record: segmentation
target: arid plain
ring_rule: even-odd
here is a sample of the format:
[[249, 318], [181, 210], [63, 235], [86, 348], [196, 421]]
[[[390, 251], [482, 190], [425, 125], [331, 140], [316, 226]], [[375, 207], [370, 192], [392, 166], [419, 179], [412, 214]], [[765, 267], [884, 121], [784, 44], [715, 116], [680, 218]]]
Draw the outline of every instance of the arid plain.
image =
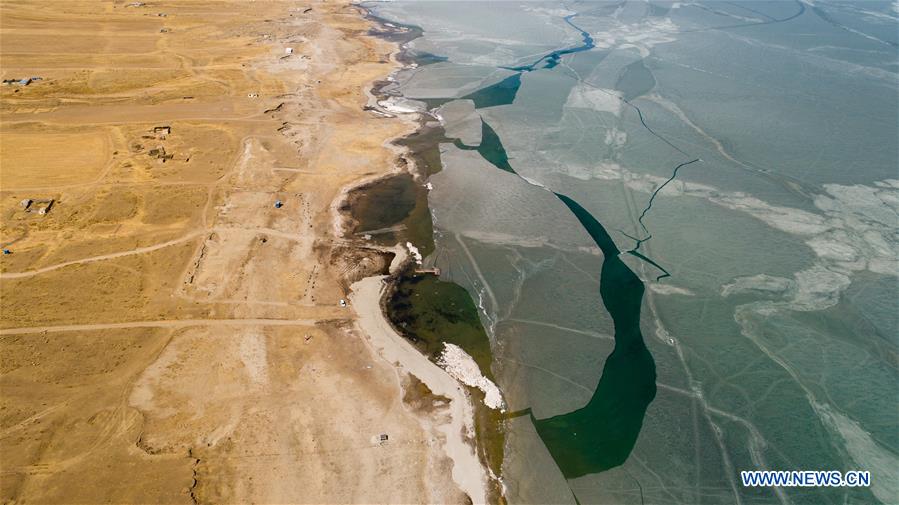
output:
[[[0, 2], [0, 63], [3, 79], [42, 79], [0, 87], [0, 243], [10, 252], [0, 257], [0, 503], [104, 503], [464, 502], [466, 498], [453, 482], [426, 390], [422, 398], [420, 384], [377, 355], [360, 331], [353, 308], [341, 306], [353, 280], [384, 272], [393, 255], [343, 238], [337, 205], [347, 187], [395, 171], [397, 153], [384, 143], [410, 130], [410, 123], [365, 112], [367, 86], [395, 68], [392, 45], [366, 35], [370, 27], [357, 9], [342, 2], [241, 1], [5, 1]], [[47, 213], [38, 212], [46, 200], [54, 201]]]

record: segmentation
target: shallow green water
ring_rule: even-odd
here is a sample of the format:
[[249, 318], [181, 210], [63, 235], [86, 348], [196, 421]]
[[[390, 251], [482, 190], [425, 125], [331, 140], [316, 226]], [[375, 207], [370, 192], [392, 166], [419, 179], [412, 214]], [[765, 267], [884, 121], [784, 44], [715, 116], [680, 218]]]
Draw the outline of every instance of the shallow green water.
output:
[[491, 362], [491, 352], [489, 340], [481, 324], [476, 307], [467, 291], [456, 283], [441, 281], [437, 276], [409, 274], [401, 278], [395, 290], [387, 301], [388, 314], [392, 322], [430, 358], [436, 359], [443, 350], [443, 342], [449, 342], [460, 346], [475, 359], [485, 376], [492, 379]]
[[358, 198], [352, 208], [353, 217], [359, 222], [354, 232], [363, 233], [393, 226], [407, 218], [414, 208], [416, 198], [413, 177], [407, 173], [389, 177], [353, 191], [351, 196]]
[[[477, 309], [468, 292], [462, 287], [452, 282], [442, 281], [430, 274], [420, 275], [407, 273], [401, 277], [387, 300], [387, 309], [386, 313], [395, 327], [433, 361], [437, 360], [444, 348], [444, 342], [458, 345], [475, 360], [484, 376], [492, 381], [496, 380], [492, 371], [492, 353], [489, 339], [480, 321]], [[475, 410], [475, 427], [480, 455], [495, 474], [501, 473], [505, 440], [503, 430], [504, 418], [502, 413], [478, 403]], [[469, 388], [469, 392], [477, 398], [483, 394], [477, 389]]]

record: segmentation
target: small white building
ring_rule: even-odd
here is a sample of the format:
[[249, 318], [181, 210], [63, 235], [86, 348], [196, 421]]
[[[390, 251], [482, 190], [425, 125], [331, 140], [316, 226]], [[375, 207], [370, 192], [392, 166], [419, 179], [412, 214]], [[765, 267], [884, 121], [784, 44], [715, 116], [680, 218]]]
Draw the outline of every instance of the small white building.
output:
[[289, 55], [293, 54], [293, 48], [289, 47], [285, 48], [285, 52], [288, 56]]

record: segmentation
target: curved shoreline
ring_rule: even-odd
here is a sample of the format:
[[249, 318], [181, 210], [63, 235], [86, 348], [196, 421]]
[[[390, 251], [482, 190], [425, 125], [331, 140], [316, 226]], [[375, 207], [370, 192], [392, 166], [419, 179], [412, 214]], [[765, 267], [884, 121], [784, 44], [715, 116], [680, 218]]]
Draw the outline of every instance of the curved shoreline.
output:
[[405, 373], [412, 374], [424, 383], [434, 394], [449, 398], [448, 411], [440, 416], [447, 420], [441, 422], [433, 421], [432, 427], [444, 435], [443, 450], [453, 463], [452, 476], [454, 481], [470, 498], [474, 504], [487, 503], [487, 474], [473, 446], [465, 440], [474, 440], [474, 415], [468, 395], [461, 385], [442, 369], [433, 363], [393, 329], [382, 309], [381, 299], [384, 292], [383, 282], [388, 276], [375, 276], [359, 280], [351, 286], [350, 300], [358, 317], [358, 324], [368, 338], [367, 343], [377, 355], [395, 367], [398, 379]]
[[[349, 298], [357, 319], [357, 324], [366, 338], [366, 345], [395, 369], [401, 394], [404, 392], [402, 384], [405, 374], [412, 375], [426, 385], [434, 395], [450, 399], [447, 407], [432, 414], [430, 419], [419, 417], [424, 430], [440, 433], [442, 439], [440, 445], [444, 454], [452, 461], [452, 479], [474, 504], [489, 503], [488, 470], [479, 457], [476, 445], [475, 416], [471, 399], [464, 386], [417, 349], [405, 338], [399, 334], [388, 319], [383, 301], [388, 274], [362, 278], [350, 286]], [[331, 207], [334, 217], [334, 227], [337, 234], [348, 238], [347, 219], [339, 210], [353, 190], [403, 172], [413, 175], [427, 176], [423, 173], [416, 174], [416, 167], [409, 148], [395, 143], [419, 131], [423, 124], [423, 112], [400, 113], [385, 110], [379, 105], [376, 90], [384, 85], [385, 80], [374, 80], [366, 86], [364, 93], [370, 99], [366, 109], [387, 119], [394, 119], [409, 124], [410, 129], [402, 135], [384, 141], [383, 146], [409, 162], [407, 167], [393, 166], [391, 171], [360, 179], [342, 188]], [[412, 260], [402, 244], [389, 247], [363, 243], [365, 247], [388, 250], [397, 254], [389, 269], [391, 275], [399, 272]], [[398, 64], [390, 74], [414, 67], [414, 63], [405, 61], [402, 41], [388, 40], [397, 47], [390, 55], [391, 62]], [[397, 28], [385, 24], [363, 6], [354, 4], [368, 21], [379, 24], [386, 33]]]

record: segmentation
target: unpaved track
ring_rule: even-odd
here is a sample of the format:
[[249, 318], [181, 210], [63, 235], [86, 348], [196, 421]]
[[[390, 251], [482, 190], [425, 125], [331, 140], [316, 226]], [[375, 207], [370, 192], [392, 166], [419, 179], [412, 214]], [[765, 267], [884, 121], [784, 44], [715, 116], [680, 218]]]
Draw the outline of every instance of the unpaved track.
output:
[[0, 329], [0, 335], [23, 334], [30, 334], [48, 332], [81, 331], [90, 331], [112, 329], [143, 328], [176, 328], [196, 326], [312, 326], [322, 320], [298, 319], [291, 320], [287, 319], [188, 319], [182, 320], [138, 321], [129, 322], [49, 326]]
[[0, 274], [0, 279], [11, 279], [29, 277], [73, 265], [94, 262], [150, 252], [167, 247], [189, 241], [206, 233], [206, 231], [202, 230], [193, 232], [185, 236], [155, 245], [132, 249], [130, 250], [74, 260], [49, 266], [39, 269], [21, 272], [5, 273]]
[[268, 235], [296, 241], [300, 239], [300, 234], [284, 232], [268, 228], [215, 227], [207, 230], [196, 230], [182, 237], [161, 243], [120, 252], [84, 258], [52, 265], [38, 269], [21, 272], [0, 273], [0, 279], [12, 279], [29, 277], [73, 265], [95, 262], [145, 253], [190, 241], [200, 236], [217, 231], [233, 231], [237, 230]]

